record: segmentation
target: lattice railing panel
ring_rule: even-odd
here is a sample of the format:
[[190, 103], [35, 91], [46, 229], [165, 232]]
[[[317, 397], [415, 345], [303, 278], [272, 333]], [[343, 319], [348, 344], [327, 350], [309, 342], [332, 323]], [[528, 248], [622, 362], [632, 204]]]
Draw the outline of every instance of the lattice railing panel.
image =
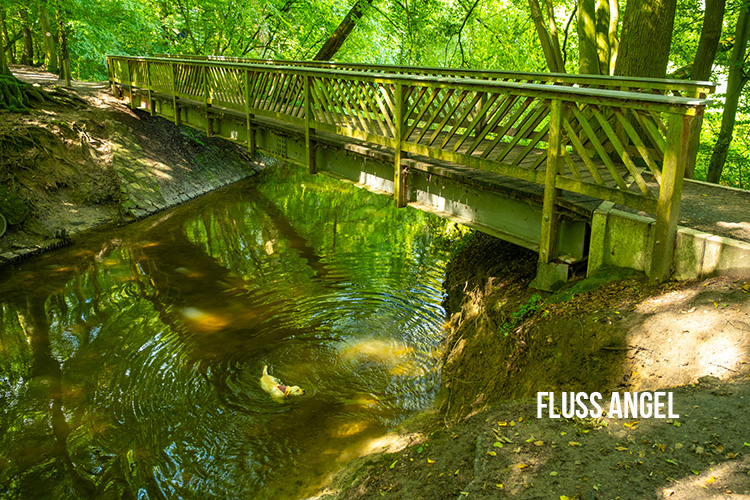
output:
[[239, 68], [220, 67], [208, 67], [209, 102], [213, 105], [218, 105], [232, 109], [239, 110], [245, 110], [245, 79], [246, 71]]
[[176, 95], [195, 100], [203, 100], [205, 97], [205, 90], [204, 81], [205, 71], [203, 66], [193, 65], [179, 63], [174, 66], [175, 87]]
[[277, 72], [247, 71], [249, 82], [249, 100], [250, 108], [257, 111], [264, 111], [271, 114], [285, 115], [301, 119], [304, 115], [304, 81], [302, 76], [296, 74]]
[[371, 81], [359, 81], [340, 78], [326, 78], [316, 77], [311, 80], [312, 114], [313, 120], [329, 126], [346, 128], [353, 131], [382, 137], [388, 139], [395, 137], [394, 112], [395, 107], [394, 90], [393, 85], [385, 84]]
[[172, 94], [172, 67], [169, 63], [159, 62], [154, 63], [152, 62], [149, 67], [152, 90], [163, 93]]

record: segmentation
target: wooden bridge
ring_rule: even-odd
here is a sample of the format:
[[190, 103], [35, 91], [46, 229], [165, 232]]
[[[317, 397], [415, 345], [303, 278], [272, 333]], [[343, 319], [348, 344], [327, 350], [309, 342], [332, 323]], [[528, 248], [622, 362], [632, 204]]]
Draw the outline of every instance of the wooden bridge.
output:
[[129, 97], [130, 105], [224, 138], [309, 167], [311, 173], [324, 172], [394, 197], [398, 206], [410, 205], [472, 226], [539, 252], [536, 286], [551, 290], [567, 278], [568, 266], [598, 251], [594, 215], [604, 201], [655, 216], [645, 271], [657, 282], [670, 276], [683, 175], [694, 166], [703, 111], [714, 88], [712, 83], [582, 75], [546, 74], [288, 61], [269, 61], [212, 57], [107, 57], [110, 83], [117, 97]]

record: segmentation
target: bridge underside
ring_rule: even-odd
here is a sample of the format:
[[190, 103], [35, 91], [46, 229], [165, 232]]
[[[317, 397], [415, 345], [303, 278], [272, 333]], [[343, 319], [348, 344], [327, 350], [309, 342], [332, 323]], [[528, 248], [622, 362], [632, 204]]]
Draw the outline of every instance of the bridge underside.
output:
[[[540, 249], [544, 187], [540, 185], [425, 157], [405, 157], [401, 163], [406, 171], [404, 183], [405, 204], [469, 226], [536, 252]], [[248, 145], [251, 150], [258, 150], [278, 158], [308, 166], [305, 132], [302, 127], [263, 117], [246, 115], [225, 109], [216, 109], [207, 115], [204, 103], [180, 100], [175, 113], [175, 101], [171, 96], [133, 92], [133, 105], [176, 122], [206, 131], [209, 135]], [[389, 148], [318, 131], [310, 135], [314, 143], [314, 170], [354, 184], [379, 194], [395, 197], [394, 151]], [[557, 237], [558, 260], [539, 269], [536, 285], [540, 289], [554, 289], [567, 281], [569, 265], [587, 260], [591, 219], [601, 200], [562, 191], [556, 200], [560, 221]], [[114, 88], [116, 95], [129, 94], [121, 88]]]

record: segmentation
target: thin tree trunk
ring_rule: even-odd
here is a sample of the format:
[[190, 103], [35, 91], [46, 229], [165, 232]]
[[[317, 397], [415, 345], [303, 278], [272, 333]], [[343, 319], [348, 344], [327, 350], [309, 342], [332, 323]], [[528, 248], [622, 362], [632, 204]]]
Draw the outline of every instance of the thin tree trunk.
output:
[[44, 39], [45, 53], [46, 68], [48, 72], [57, 74], [59, 70], [56, 37], [51, 24], [46, 2], [40, 1], [38, 5], [43, 38]]
[[565, 72], [564, 69], [557, 61], [562, 61], [562, 57], [561, 53], [555, 53], [555, 49], [549, 32], [546, 26], [539, 2], [538, 0], [528, 0], [532, 19], [534, 23], [540, 40], [547, 65], [551, 72]]
[[595, 0], [578, 0], [577, 30], [579, 42], [579, 74], [599, 74], [600, 58], [598, 52], [597, 20], [595, 6]]
[[617, 62], [615, 70], [615, 75], [661, 78], [665, 77], [667, 68], [676, 7], [676, 0], [629, 0], [626, 6]]
[[707, 182], [719, 183], [733, 135], [733, 132], [738, 105], [742, 90], [748, 79], [743, 70], [743, 65], [750, 32], [750, 5], [745, 4], [740, 10], [735, 35], [735, 43], [731, 55], [727, 85], [727, 91], [720, 132], [709, 163], [707, 174]]
[[328, 61], [332, 59], [339, 50], [357, 24], [367, 8], [372, 4], [373, 0], [357, 0], [331, 36], [326, 40], [321, 48], [313, 59], [317, 61]]
[[8, 67], [6, 59], [5, 51], [4, 50], [0, 50], [0, 75], [7, 76], [12, 74]]
[[28, 17], [26, 10], [22, 9], [18, 12], [22, 22], [23, 44], [23, 53], [20, 61], [22, 65], [32, 65], [34, 61], [34, 53], [33, 40]]
[[562, 56], [558, 33], [554, 13], [554, 8], [551, 0], [545, 0], [547, 11], [547, 19], [550, 37], [554, 51], [554, 56], [555, 56], [558, 69], [558, 72], [565, 72], [565, 67], [562, 60]]
[[619, 40], [617, 36], [618, 33], [620, 13], [618, 0], [609, 0], [609, 9], [610, 15], [608, 35], [610, 51], [609, 68], [608, 75], [613, 75], [615, 70], [619, 49]]
[[0, 40], [2, 44], [1, 50], [7, 46], [7, 50], [5, 50], [6, 64], [15, 64], [15, 55], [14, 44], [12, 44], [7, 29], [5, 8], [0, 6]]
[[721, 35], [726, 0], [706, 0], [705, 5], [705, 11], [701, 34], [698, 47], [690, 76], [691, 80], [710, 80], [713, 65], [716, 55]]
[[64, 22], [61, 21], [59, 30], [61, 38], [61, 54], [62, 58], [61, 71], [61, 77], [65, 82], [65, 88], [72, 88], [71, 82], [72, 78], [71, 71], [68, 38], [68, 29]]

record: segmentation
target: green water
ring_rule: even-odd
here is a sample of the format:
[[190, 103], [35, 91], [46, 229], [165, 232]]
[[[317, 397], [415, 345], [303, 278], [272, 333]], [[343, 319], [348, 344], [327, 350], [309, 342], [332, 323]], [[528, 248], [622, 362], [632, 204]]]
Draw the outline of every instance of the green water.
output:
[[[380, 437], [408, 416], [430, 405], [439, 381], [438, 362], [444, 315], [441, 288], [446, 257], [445, 223], [413, 209], [395, 209], [391, 200], [282, 164], [252, 179], [131, 225], [103, 231], [76, 244], [0, 272], [0, 498], [6, 499], [296, 499], [311, 495], [342, 463], [379, 444]], [[286, 383], [304, 388], [307, 394], [277, 402], [259, 387], [263, 365]]]

